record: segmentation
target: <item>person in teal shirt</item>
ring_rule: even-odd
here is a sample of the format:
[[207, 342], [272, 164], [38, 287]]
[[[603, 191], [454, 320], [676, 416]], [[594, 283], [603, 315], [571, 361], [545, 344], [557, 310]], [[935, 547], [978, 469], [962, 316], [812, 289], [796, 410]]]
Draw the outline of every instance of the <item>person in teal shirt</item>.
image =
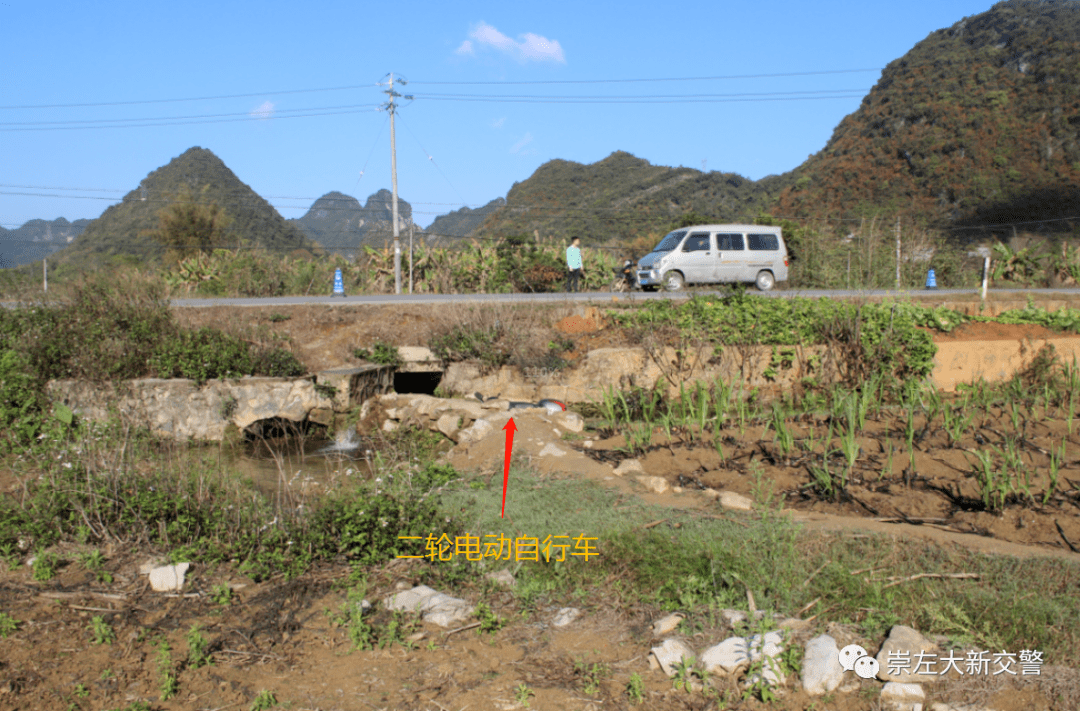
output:
[[580, 248], [580, 238], [574, 237], [566, 251], [566, 256], [568, 272], [566, 288], [567, 292], [575, 292], [580, 291], [580, 279], [582, 272], [582, 260]]

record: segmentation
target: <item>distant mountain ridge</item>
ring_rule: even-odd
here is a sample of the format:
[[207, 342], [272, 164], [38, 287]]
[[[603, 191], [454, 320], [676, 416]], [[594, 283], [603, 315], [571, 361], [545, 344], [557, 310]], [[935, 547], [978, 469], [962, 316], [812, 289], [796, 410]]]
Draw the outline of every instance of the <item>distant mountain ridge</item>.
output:
[[83, 232], [90, 223], [90, 219], [80, 219], [70, 222], [62, 217], [51, 221], [37, 219], [28, 221], [16, 229], [0, 228], [0, 268], [9, 268], [31, 263], [47, 257], [64, 248]]
[[283, 252], [316, 247], [298, 227], [288, 222], [266, 201], [245, 184], [212, 151], [199, 147], [193, 147], [146, 176], [137, 188], [126, 194], [120, 203], [111, 206], [88, 226], [71, 244], [56, 255], [61, 264], [82, 267], [103, 264], [113, 258], [131, 256], [152, 261], [161, 257], [166, 250], [145, 232], [158, 228], [158, 214], [187, 189], [201, 201], [218, 203], [232, 220], [229, 243], [218, 246], [232, 249], [240, 245]]
[[499, 197], [478, 208], [463, 207], [446, 215], [439, 215], [425, 230], [431, 240], [436, 241], [448, 238], [465, 238], [476, 232], [486, 219], [490, 215], [500, 208], [506, 205], [506, 198]]
[[[762, 212], [807, 221], [849, 219], [887, 215], [945, 228], [1039, 222], [1075, 231], [1080, 213], [1080, 0], [1008, 0], [931, 34], [889, 65], [856, 111], [842, 119], [825, 146], [792, 171], [754, 181], [734, 173], [659, 166], [620, 150], [590, 165], [557, 159], [542, 164], [528, 179], [514, 184], [505, 196], [476, 209], [463, 208], [438, 217], [415, 238], [452, 244], [461, 238], [540, 234], [544, 239], [581, 236], [587, 244], [655, 236], [690, 212], [717, 223], [751, 221]], [[339, 254], [357, 254], [364, 244], [380, 248], [392, 238], [390, 190], [378, 190], [363, 205], [355, 198], [334, 190], [318, 199], [301, 219], [286, 221], [207, 149], [193, 148], [151, 174], [56, 254], [57, 259], [80, 263], [99, 262], [122, 254], [157, 259], [162, 249], [142, 234], [157, 226], [157, 213], [181, 187], [203, 188], [233, 216], [236, 239], [280, 251], [315, 248], [318, 243]], [[403, 238], [413, 224], [410, 204], [398, 198]], [[0, 240], [15, 243], [6, 229]]]
[[[393, 238], [393, 194], [389, 190], [381, 189], [368, 197], [363, 207], [356, 198], [336, 191], [325, 194], [313, 203], [305, 215], [289, 222], [294, 224], [327, 251], [353, 257], [359, 253], [363, 246], [380, 247]], [[413, 224], [411, 204], [398, 196], [399, 234], [407, 237], [409, 228], [413, 228], [416, 235], [422, 234], [422, 230]]]

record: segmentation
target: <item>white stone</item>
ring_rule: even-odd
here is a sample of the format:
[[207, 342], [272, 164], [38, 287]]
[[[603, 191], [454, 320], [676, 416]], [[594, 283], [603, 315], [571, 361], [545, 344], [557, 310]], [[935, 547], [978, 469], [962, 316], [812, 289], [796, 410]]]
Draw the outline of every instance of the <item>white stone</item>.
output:
[[889, 681], [881, 689], [880, 698], [883, 703], [888, 704], [893, 711], [921, 711], [925, 695], [921, 685], [916, 683], [904, 683]]
[[444, 414], [438, 418], [436, 425], [438, 430], [447, 437], [453, 439], [455, 434], [459, 431], [459, 426], [461, 421], [461, 417], [457, 412]]
[[422, 620], [445, 627], [451, 626], [467, 619], [472, 615], [474, 608], [466, 601], [440, 593], [429, 587], [422, 585], [387, 597], [384, 602], [387, 609], [422, 613]]
[[731, 637], [703, 652], [701, 660], [704, 667], [709, 673], [722, 672], [729, 674], [733, 673], [739, 669], [747, 667], [751, 661], [747, 639], [740, 637]]
[[559, 610], [552, 622], [552, 626], [559, 628], [567, 626], [575, 620], [581, 615], [581, 611], [575, 608], [566, 607]]
[[735, 492], [725, 491], [720, 493], [719, 500], [721, 506], [726, 509], [749, 511], [753, 508], [753, 501], [749, 498]]
[[382, 427], [383, 431], [388, 432], [392, 432], [398, 429], [399, 425], [396, 421], [388, 419], [384, 423]]
[[555, 416], [555, 420], [560, 423], [567, 430], [574, 433], [579, 433], [583, 431], [584, 427], [584, 419], [578, 413], [570, 412], [563, 412]]
[[639, 460], [635, 459], [625, 459], [614, 469], [614, 473], [619, 476], [623, 476], [631, 474], [645, 474], [644, 470]]
[[747, 639], [751, 661], [756, 661], [760, 659], [763, 654], [766, 657], [775, 657], [782, 653], [783, 649], [783, 634], [778, 631], [770, 631], [763, 636], [759, 635], [754, 635]]
[[484, 409], [482, 405], [475, 401], [462, 399], [442, 400], [436, 399], [434, 404], [424, 404], [430, 408], [430, 414], [435, 415], [450, 410], [459, 411], [465, 413], [470, 417], [475, 419], [484, 416]]
[[654, 622], [652, 630], [654, 637], [660, 637], [675, 631], [685, 616], [680, 613], [672, 613]]
[[565, 456], [567, 452], [553, 443], [549, 443], [538, 453], [540, 457], [550, 456], [559, 457]]
[[516, 581], [509, 569], [505, 568], [499, 571], [487, 573], [485, 577], [505, 587], [516, 587]]
[[191, 564], [187, 562], [171, 565], [155, 568], [149, 572], [149, 581], [152, 589], [156, 592], [176, 592], [181, 590], [184, 584], [185, 575]]
[[676, 673], [678, 666], [684, 662], [694, 659], [695, 653], [686, 643], [676, 639], [667, 639], [659, 646], [651, 649], [651, 653], [666, 675], [670, 677]]
[[422, 619], [426, 622], [432, 623], [444, 627], [451, 627], [467, 620], [473, 615], [474, 607], [462, 600], [451, 598], [438, 606], [424, 613]]
[[668, 490], [669, 486], [667, 480], [657, 476], [638, 476], [637, 481], [641, 483], [648, 490], [658, 494], [663, 494]]
[[494, 429], [493, 423], [486, 418], [481, 418], [474, 421], [472, 425], [458, 433], [458, 443], [474, 443], [483, 439], [491, 433]]
[[[877, 678], [889, 682], [916, 683], [922, 681], [927, 676], [913, 673], [918, 665], [917, 659], [920, 652], [937, 652], [937, 646], [913, 628], [896, 624], [891, 630], [876, 657], [879, 667]], [[889, 673], [890, 666], [894, 667], [899, 673]], [[901, 657], [894, 656], [890, 665], [890, 654], [905, 655]], [[897, 659], [903, 659], [904, 663], [898, 663]]]
[[836, 640], [831, 636], [823, 634], [811, 640], [806, 646], [802, 666], [801, 681], [803, 689], [812, 696], [820, 696], [833, 691], [838, 687], [843, 679], [844, 670], [839, 661], [839, 650]]
[[771, 664], [767, 662], [762, 672], [748, 676], [743, 687], [757, 685], [762, 678], [768, 686], [772, 687], [783, 686], [786, 682], [786, 678], [780, 670], [778, 661], [774, 660]]
[[439, 594], [433, 588], [421, 585], [395, 594], [387, 597], [384, 604], [387, 609], [395, 611], [422, 612], [427, 609], [426, 603], [433, 596]]

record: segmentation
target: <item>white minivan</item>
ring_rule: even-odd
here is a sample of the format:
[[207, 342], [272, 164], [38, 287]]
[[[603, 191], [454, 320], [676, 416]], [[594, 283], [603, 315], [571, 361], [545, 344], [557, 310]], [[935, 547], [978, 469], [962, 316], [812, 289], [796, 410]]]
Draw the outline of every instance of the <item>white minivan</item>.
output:
[[666, 235], [652, 251], [638, 262], [637, 278], [644, 290], [654, 290], [661, 286], [670, 291], [680, 291], [688, 284], [754, 283], [760, 291], [769, 291], [778, 282], [788, 281], [788, 256], [780, 227], [751, 225], [727, 224], [694, 226], [678, 229]]

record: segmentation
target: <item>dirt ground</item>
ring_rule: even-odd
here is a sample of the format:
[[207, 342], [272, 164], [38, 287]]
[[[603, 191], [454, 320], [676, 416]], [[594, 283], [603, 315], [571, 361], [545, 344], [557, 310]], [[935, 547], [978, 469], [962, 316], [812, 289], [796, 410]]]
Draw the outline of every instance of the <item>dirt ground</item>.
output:
[[[772, 705], [743, 700], [734, 681], [720, 682], [719, 694], [730, 702], [725, 706], [677, 689], [662, 672], [648, 668], [648, 653], [655, 644], [649, 625], [661, 615], [655, 610], [581, 604], [585, 615], [564, 630], [552, 627], [555, 605], [520, 618], [509, 591], [487, 597], [507, 625], [489, 635], [468, 626], [447, 630], [420, 622], [404, 631], [412, 643], [374, 651], [352, 651], [346, 630], [332, 618], [347, 602], [340, 585], [349, 577], [346, 567], [320, 567], [289, 583], [278, 578], [258, 584], [215, 569], [194, 569], [183, 594], [152, 593], [136, 571], [141, 557], [118, 549], [105, 551], [116, 582], [106, 587], [72, 564], [50, 583], [34, 583], [27, 570], [0, 573], [0, 599], [3, 609], [21, 622], [18, 630], [0, 643], [0, 708], [24, 710], [182, 709], [208, 711], [260, 708], [252, 703], [266, 690], [285, 708], [317, 711], [384, 709], [436, 711], [476, 709], [745, 709], [871, 711], [882, 708], [876, 698], [881, 682], [857, 680], [855, 689], [829, 697], [825, 706], [790, 683]], [[1070, 710], [1080, 681], [1076, 670], [1047, 666], [1040, 675], [1017, 684], [986, 676], [924, 685], [930, 701], [980, 702], [997, 711]], [[383, 595], [418, 581], [419, 572], [406, 561], [395, 561], [369, 583]], [[189, 663], [186, 634], [195, 624], [206, 638], [213, 664], [196, 667]], [[874, 640], [862, 640], [855, 627], [831, 624], [826, 629], [842, 646], [854, 642], [872, 648]], [[177, 679], [176, 696], [162, 701], [162, 643], [169, 647], [166, 669]], [[115, 637], [111, 643], [95, 644], [91, 627], [95, 616], [109, 623]], [[228, 606], [211, 601], [212, 585], [230, 582], [236, 591]], [[641, 705], [631, 704], [625, 691], [634, 672], [643, 680]], [[701, 649], [727, 635], [696, 635], [690, 642]], [[804, 644], [815, 631], [797, 631], [791, 643]], [[587, 672], [595, 665], [602, 671], [591, 680]], [[517, 695], [523, 684], [530, 692], [526, 698]]]
[[[628, 604], [565, 602], [582, 608], [585, 616], [563, 630], [550, 625], [555, 606], [521, 618], [509, 590], [495, 594], [492, 606], [508, 623], [494, 634], [417, 625], [412, 649], [398, 644], [378, 651], [351, 652], [346, 630], [333, 618], [346, 602], [347, 567], [322, 566], [291, 582], [278, 578], [256, 584], [227, 569], [193, 568], [183, 595], [154, 594], [138, 571], [147, 555], [119, 546], [103, 549], [114, 583], [102, 585], [78, 564], [69, 564], [50, 582], [34, 582], [29, 568], [0, 572], [0, 609], [22, 623], [0, 645], [0, 709], [123, 709], [202, 710], [249, 709], [261, 691], [271, 690], [283, 709], [411, 709], [434, 711], [477, 709], [689, 709], [724, 708], [698, 694], [676, 691], [662, 672], [649, 670], [650, 626], [660, 612]], [[653, 502], [694, 509], [707, 505], [696, 492], [709, 487], [754, 495], [757, 478], [772, 483], [772, 493], [809, 526], [849, 532], [866, 530], [933, 538], [992, 553], [1080, 558], [1080, 451], [1080, 426], [1068, 433], [1063, 412], [1027, 422], [1021, 455], [1035, 473], [1030, 489], [1038, 495], [1046, 488], [1048, 452], [1065, 440], [1068, 453], [1057, 492], [1040, 505], [1009, 506], [998, 516], [981, 510], [970, 474], [974, 449], [1002, 443], [1010, 414], [995, 411], [977, 417], [965, 440], [951, 443], [943, 429], [920, 425], [914, 456], [888, 444], [902, 441], [900, 415], [869, 422], [859, 441], [862, 455], [851, 475], [847, 496], [827, 501], [805, 486], [824, 449], [780, 455], [759, 425], [724, 432], [722, 441], [687, 442], [658, 432], [640, 461], [646, 473], [665, 478], [682, 493], [648, 494], [622, 480], [609, 482]], [[192, 325], [222, 324], [286, 336], [312, 371], [354, 362], [351, 351], [379, 338], [401, 345], [422, 345], [451, 315], [433, 307], [307, 307], [180, 309], [181, 320]], [[930, 701], [974, 701], [998, 711], [1075, 708], [1054, 699], [1066, 688], [1065, 699], [1080, 699], [1077, 671], [1050, 667], [1036, 683], [1007, 689], [994, 680], [926, 687]], [[620, 338], [587, 312], [568, 306], [553, 311], [550, 332], [573, 338], [572, 361], [594, 347], [620, 345]], [[385, 567], [369, 580], [371, 601], [423, 580], [421, 568], [404, 559]], [[563, 442], [594, 462], [614, 464], [624, 458], [622, 438], [595, 433], [589, 448], [580, 439]], [[859, 688], [812, 707], [847, 711], [879, 709], [878, 682], [862, 682]], [[741, 692], [732, 684], [727, 708], [810, 709], [815, 700], [790, 684], [778, 703], [741, 702]], [[950, 339], [1043, 337], [1035, 327], [977, 325], [955, 330]], [[197, 623], [208, 641], [214, 664], [195, 668], [187, 664], [187, 631]], [[823, 436], [829, 423], [812, 418], [795, 424], [796, 441]], [[95, 616], [109, 623], [116, 637], [110, 644], [95, 644], [90, 628]], [[643, 705], [631, 706], [625, 688], [635, 671], [644, 679]], [[161, 701], [162, 669], [177, 675], [178, 695]], [[828, 630], [842, 645], [861, 641], [855, 629], [834, 625]], [[215, 604], [210, 591], [225, 582], [236, 591], [229, 605]], [[593, 685], [584, 670], [594, 663], [606, 670]], [[490, 465], [490, 456], [477, 452], [477, 467]], [[163, 668], [161, 642], [168, 643], [170, 658]], [[533, 693], [522, 699], [521, 684]]]

